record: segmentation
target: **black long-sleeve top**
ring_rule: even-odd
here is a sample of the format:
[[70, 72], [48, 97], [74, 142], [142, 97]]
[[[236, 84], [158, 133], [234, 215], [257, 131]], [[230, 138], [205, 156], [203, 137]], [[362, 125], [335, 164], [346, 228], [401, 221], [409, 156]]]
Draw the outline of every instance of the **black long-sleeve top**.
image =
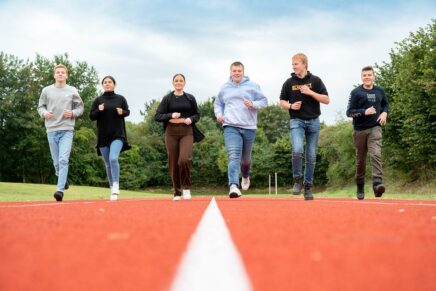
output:
[[[99, 148], [110, 146], [113, 140], [120, 139], [123, 143], [122, 152], [131, 148], [127, 141], [127, 137], [125, 123], [125, 117], [129, 115], [130, 111], [126, 99], [121, 95], [116, 94], [113, 92], [106, 92], [102, 95], [96, 98], [93, 103], [91, 109], [89, 116], [92, 121], [97, 121], [97, 129], [98, 133], [97, 138], [97, 151], [98, 155], [101, 155]], [[115, 108], [122, 108], [123, 112], [120, 116]], [[100, 111], [98, 107], [100, 104], [104, 104], [104, 110]]]
[[[363, 130], [371, 128], [377, 126], [381, 126], [377, 120], [382, 112], [389, 113], [389, 104], [383, 88], [379, 86], [374, 85], [372, 89], [366, 89], [361, 85], [352, 90], [350, 95], [346, 115], [353, 118], [353, 126], [355, 130]], [[365, 115], [365, 110], [372, 106], [376, 109], [376, 114], [369, 115]]]
[[170, 119], [172, 119], [172, 113], [177, 112], [181, 113], [181, 118], [190, 118], [193, 124], [199, 121], [200, 117], [197, 104], [194, 96], [188, 93], [184, 93], [184, 95], [180, 96], [174, 95], [174, 92], [172, 92], [163, 98], [157, 109], [155, 117], [156, 121], [164, 123], [164, 130], [168, 124]]

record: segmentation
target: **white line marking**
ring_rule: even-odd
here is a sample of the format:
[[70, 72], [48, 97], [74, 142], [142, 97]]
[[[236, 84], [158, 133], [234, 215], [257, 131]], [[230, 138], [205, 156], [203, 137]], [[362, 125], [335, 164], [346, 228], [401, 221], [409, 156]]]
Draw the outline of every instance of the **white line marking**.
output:
[[213, 197], [189, 243], [186, 251], [183, 256], [170, 291], [224, 291], [247, 291], [252, 290], [252, 287], [240, 256], [231, 238], [231, 236], [216, 202], [214, 197]]

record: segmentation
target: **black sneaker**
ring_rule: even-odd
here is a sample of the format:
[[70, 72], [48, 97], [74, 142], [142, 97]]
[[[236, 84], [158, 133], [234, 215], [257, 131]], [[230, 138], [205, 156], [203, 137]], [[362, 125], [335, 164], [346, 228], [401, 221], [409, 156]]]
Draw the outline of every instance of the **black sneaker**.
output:
[[55, 197], [56, 201], [60, 201], [60, 203], [63, 199], [63, 194], [64, 196], [63, 192], [59, 191], [56, 191], [54, 194], [54, 199]]
[[364, 190], [364, 181], [360, 180], [357, 180], [356, 184], [357, 186], [357, 190], [356, 195], [357, 199], [362, 200], [363, 200], [365, 195]]
[[382, 181], [382, 179], [377, 177], [378, 178], [373, 178], [373, 189], [375, 197], [382, 197], [382, 196], [385, 191], [385, 187]]
[[302, 187], [303, 185], [302, 186], [302, 181], [301, 177], [299, 178], [295, 178], [295, 182], [293, 186], [292, 193], [293, 195], [297, 195], [301, 194]]
[[68, 190], [69, 189], [69, 185], [68, 181], [67, 181], [64, 186], [64, 190]]
[[373, 188], [375, 197], [382, 197], [382, 196], [385, 191], [385, 186], [382, 184], [376, 184], [378, 185], [373, 185]]
[[314, 198], [312, 192], [312, 186], [310, 185], [304, 185], [304, 199], [307, 200], [313, 200]]

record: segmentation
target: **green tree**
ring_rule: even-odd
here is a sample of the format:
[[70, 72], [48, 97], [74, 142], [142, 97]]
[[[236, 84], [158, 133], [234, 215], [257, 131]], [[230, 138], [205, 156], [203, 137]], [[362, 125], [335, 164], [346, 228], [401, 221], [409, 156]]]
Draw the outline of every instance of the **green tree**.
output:
[[408, 180], [424, 179], [429, 180], [434, 178], [436, 166], [436, 153], [435, 149], [436, 139], [436, 45], [436, 20], [434, 20], [426, 28], [422, 28], [414, 33], [410, 33], [409, 37], [398, 43], [390, 53], [390, 61], [377, 66], [376, 82], [385, 88], [390, 104], [390, 109], [387, 126], [384, 132], [385, 152], [385, 158], [389, 165], [399, 173], [404, 173]]

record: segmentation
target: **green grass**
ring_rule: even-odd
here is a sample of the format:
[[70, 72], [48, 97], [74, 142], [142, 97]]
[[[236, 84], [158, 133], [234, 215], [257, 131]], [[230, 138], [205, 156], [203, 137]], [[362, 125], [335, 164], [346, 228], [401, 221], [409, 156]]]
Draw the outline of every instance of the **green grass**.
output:
[[[0, 182], [0, 201], [49, 201], [53, 200], [53, 194], [56, 189], [55, 185], [16, 183], [8, 183]], [[388, 191], [383, 195], [383, 199], [397, 199], [432, 200], [436, 199], [436, 191], [434, 185], [422, 185], [409, 188], [417, 190], [414, 194], [409, 189], [393, 184], [395, 185], [388, 185]], [[107, 200], [109, 197], [109, 189], [105, 188], [84, 186], [78, 186], [72, 185], [65, 193], [65, 200]], [[154, 198], [158, 197], [165, 198], [172, 198], [171, 189], [167, 188], [152, 188], [142, 191], [135, 191], [121, 190], [121, 198]], [[327, 189], [323, 188], [315, 188], [315, 197], [346, 198], [355, 198], [355, 186], [351, 185], [349, 186], [332, 188]], [[292, 197], [290, 188], [279, 188], [277, 197], [275, 194], [275, 188], [271, 189], [271, 195], [268, 195], [268, 188], [264, 189], [254, 188], [244, 193], [245, 196], [260, 197], [260, 196], [284, 198], [285, 197]], [[193, 195], [208, 195], [223, 196], [227, 195], [228, 188], [222, 187], [215, 187], [213, 188], [205, 187], [192, 188]], [[370, 185], [365, 188], [366, 198], [374, 198]]]

